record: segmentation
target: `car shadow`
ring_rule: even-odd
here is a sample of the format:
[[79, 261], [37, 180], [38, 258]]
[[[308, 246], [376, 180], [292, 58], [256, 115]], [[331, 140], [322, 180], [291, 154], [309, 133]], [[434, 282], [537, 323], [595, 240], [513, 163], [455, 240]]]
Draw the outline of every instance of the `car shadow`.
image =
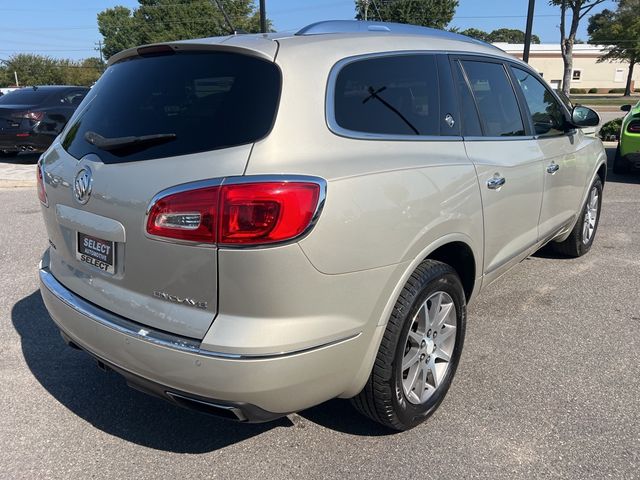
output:
[[348, 400], [338, 399], [334, 399], [312, 408], [299, 412], [299, 416], [307, 420], [326, 428], [350, 435], [371, 437], [376, 436], [385, 436], [398, 434], [399, 432], [385, 427], [369, 419], [358, 413]]
[[15, 157], [7, 157], [9, 158], [0, 157], [0, 163], [21, 165], [24, 164], [36, 164], [41, 154], [39, 153], [24, 152], [19, 154]]
[[159, 450], [181, 453], [202, 453], [214, 451], [248, 439], [277, 427], [291, 427], [293, 422], [286, 418], [263, 424], [241, 424], [186, 410], [129, 388], [123, 378], [113, 372], [103, 373], [96, 368], [93, 361], [87, 354], [67, 347], [45, 308], [40, 293], [37, 291], [15, 303], [11, 315], [14, 327], [20, 336], [23, 355], [30, 370], [39, 383], [58, 401], [76, 415], [103, 431], [133, 443]]
[[615, 157], [616, 147], [611, 146], [605, 148], [607, 155], [608, 168], [606, 182], [618, 183], [635, 184], [640, 184], [640, 170], [633, 171], [626, 174], [615, 174], [612, 169]]

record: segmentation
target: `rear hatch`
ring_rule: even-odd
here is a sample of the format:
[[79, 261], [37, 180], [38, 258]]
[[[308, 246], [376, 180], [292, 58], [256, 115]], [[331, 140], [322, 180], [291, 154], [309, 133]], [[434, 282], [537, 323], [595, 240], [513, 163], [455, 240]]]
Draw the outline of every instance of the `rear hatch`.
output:
[[271, 60], [250, 52], [205, 50], [178, 51], [160, 48], [123, 58], [109, 67], [79, 107], [66, 129], [42, 159], [42, 168], [49, 207], [43, 208], [51, 246], [51, 272], [59, 281], [76, 294], [99, 306], [143, 325], [191, 338], [203, 338], [215, 316], [217, 305], [217, 251], [213, 245], [196, 245], [150, 238], [145, 230], [145, 217], [151, 201], [159, 192], [184, 183], [243, 174], [253, 143], [267, 135], [275, 119], [281, 84], [280, 72]]

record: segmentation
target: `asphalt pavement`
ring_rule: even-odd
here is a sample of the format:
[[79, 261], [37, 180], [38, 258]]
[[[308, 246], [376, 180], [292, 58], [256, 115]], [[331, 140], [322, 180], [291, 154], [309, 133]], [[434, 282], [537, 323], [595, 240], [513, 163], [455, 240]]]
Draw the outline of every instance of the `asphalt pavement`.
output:
[[88, 356], [65, 346], [48, 316], [37, 289], [37, 263], [48, 242], [34, 188], [0, 188], [0, 426], [0, 479], [140, 479], [163, 478], [278, 479], [409, 478], [432, 479], [477, 478], [508, 479], [518, 478], [629, 479], [640, 477], [640, 210], [640, 175], [616, 176], [611, 173], [605, 188], [601, 224], [591, 253], [579, 259], [565, 259], [543, 251], [526, 260], [488, 288], [470, 308], [465, 348], [454, 384], [440, 409], [423, 425], [406, 433], [391, 433], [360, 417], [346, 401], [336, 400], [266, 425], [235, 424], [183, 410], [128, 388], [118, 375], [100, 372]]

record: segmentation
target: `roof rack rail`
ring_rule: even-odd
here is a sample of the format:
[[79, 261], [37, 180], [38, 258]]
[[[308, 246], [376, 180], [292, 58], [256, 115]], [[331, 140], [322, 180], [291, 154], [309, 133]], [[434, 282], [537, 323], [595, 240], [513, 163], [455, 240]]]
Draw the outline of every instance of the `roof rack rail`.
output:
[[427, 36], [435, 38], [462, 41], [494, 47], [486, 42], [452, 32], [426, 27], [415, 25], [373, 21], [345, 20], [328, 20], [311, 24], [300, 29], [295, 35], [300, 36], [345, 33], [362, 33], [369, 32], [376, 33], [385, 32], [408, 35], [416, 35]]

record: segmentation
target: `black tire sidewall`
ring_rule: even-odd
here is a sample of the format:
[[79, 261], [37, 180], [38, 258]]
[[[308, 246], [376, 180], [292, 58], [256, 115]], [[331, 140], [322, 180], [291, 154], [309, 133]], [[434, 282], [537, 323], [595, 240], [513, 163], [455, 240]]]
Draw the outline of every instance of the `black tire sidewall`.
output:
[[[587, 253], [592, 247], [598, 228], [601, 215], [603, 186], [600, 178], [596, 177], [589, 189], [589, 191], [579, 219], [577, 227], [580, 229], [576, 239], [579, 244], [579, 248], [582, 254]], [[588, 207], [589, 200], [591, 192], [595, 186], [598, 190], [598, 207], [596, 220], [593, 233], [588, 243], [585, 244], [583, 240], [583, 223]]]
[[[447, 273], [428, 282], [414, 298], [411, 303], [411, 307], [404, 316], [403, 323], [397, 340], [392, 367], [391, 385], [393, 390], [392, 395], [392, 404], [399, 421], [408, 429], [420, 423], [430, 416], [438, 407], [443, 400], [450, 386], [454, 376], [460, 359], [463, 346], [466, 323], [466, 304], [463, 289], [459, 279], [455, 273]], [[453, 300], [456, 309], [457, 321], [455, 345], [448, 372], [437, 390], [425, 404], [416, 405], [411, 403], [407, 400], [402, 387], [402, 374], [400, 367], [404, 353], [404, 342], [412, 323], [413, 318], [424, 301], [434, 293], [439, 291], [443, 291], [450, 295]]]

